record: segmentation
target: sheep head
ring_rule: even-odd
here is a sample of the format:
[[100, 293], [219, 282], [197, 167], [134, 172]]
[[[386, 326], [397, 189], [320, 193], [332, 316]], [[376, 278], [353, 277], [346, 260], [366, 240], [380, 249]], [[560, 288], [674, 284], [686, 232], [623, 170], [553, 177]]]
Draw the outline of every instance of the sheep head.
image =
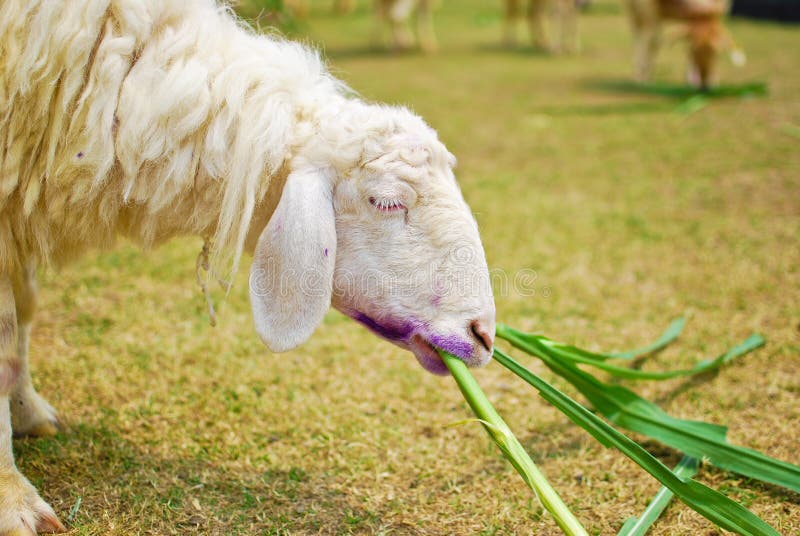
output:
[[380, 136], [370, 136], [362, 143], [356, 163], [343, 170], [317, 165], [301, 166], [289, 175], [279, 204], [259, 239], [251, 273], [251, 300], [257, 331], [265, 343], [276, 352], [292, 348], [308, 338], [331, 305], [385, 339], [412, 352], [426, 370], [443, 375], [447, 370], [434, 348], [442, 348], [475, 367], [490, 361], [495, 329], [495, 310], [486, 261], [475, 221], [459, 189], [452, 170], [456, 160], [437, 139], [435, 132], [414, 115], [406, 113]]

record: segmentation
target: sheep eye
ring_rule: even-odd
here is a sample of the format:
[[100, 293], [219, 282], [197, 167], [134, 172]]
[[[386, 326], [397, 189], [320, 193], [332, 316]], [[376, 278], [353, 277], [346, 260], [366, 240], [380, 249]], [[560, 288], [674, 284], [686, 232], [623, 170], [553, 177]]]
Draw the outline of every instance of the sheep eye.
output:
[[380, 199], [373, 197], [369, 197], [369, 203], [382, 212], [405, 211], [406, 209], [405, 205], [401, 202], [397, 200], [391, 199]]

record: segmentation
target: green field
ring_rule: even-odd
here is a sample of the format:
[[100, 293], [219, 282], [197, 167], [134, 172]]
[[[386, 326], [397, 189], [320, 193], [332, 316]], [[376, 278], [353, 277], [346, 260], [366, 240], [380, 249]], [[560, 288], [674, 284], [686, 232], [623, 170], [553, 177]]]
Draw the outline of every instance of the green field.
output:
[[[712, 376], [658, 383], [625, 383], [677, 416], [729, 424], [731, 441], [797, 464], [800, 459], [800, 28], [735, 20], [729, 25], [750, 59], [743, 69], [722, 61], [721, 76], [725, 84], [767, 83], [768, 97], [688, 99], [682, 92], [650, 92], [631, 85], [631, 38], [619, 5], [600, 2], [582, 18], [583, 53], [573, 57], [552, 57], [527, 48], [502, 49], [500, 1], [446, 0], [436, 14], [441, 50], [437, 55], [391, 55], [370, 48], [373, 21], [364, 1], [356, 13], [343, 18], [328, 14], [328, 0], [319, 0], [299, 29], [301, 39], [322, 47], [334, 71], [367, 99], [409, 105], [432, 125], [459, 160], [457, 175], [480, 224], [490, 267], [513, 277], [525, 269], [530, 297], [510, 287], [497, 289], [498, 318], [508, 324], [597, 350], [625, 349], [653, 339], [675, 317], [686, 312], [691, 320], [680, 344], [646, 361], [645, 368], [680, 368], [717, 354], [757, 331], [769, 344]], [[200, 239], [182, 239], [144, 254], [128, 244], [42, 276], [40, 308], [31, 346], [35, 383], [59, 412], [66, 428], [56, 438], [15, 440], [19, 465], [76, 535], [189, 534], [558, 534], [558, 529], [477, 424], [447, 426], [471, 416], [452, 380], [426, 374], [412, 357], [333, 311], [311, 340], [295, 352], [272, 356], [261, 344], [252, 328], [244, 267], [213, 329], [193, 275]], [[622, 456], [603, 448], [499, 366], [490, 365], [475, 376], [558, 491], [592, 534], [615, 534], [625, 519], [640, 512], [660, 486]], [[696, 478], [748, 506], [782, 534], [800, 536], [800, 495], [704, 466]], [[681, 504], [672, 504], [652, 535], [717, 535], [709, 523]], [[679, 43], [663, 49], [655, 76], [662, 86], [683, 80], [684, 52]], [[681, 456], [650, 441], [648, 449], [672, 466]], [[553, 377], [538, 361], [526, 362], [546, 379]]]

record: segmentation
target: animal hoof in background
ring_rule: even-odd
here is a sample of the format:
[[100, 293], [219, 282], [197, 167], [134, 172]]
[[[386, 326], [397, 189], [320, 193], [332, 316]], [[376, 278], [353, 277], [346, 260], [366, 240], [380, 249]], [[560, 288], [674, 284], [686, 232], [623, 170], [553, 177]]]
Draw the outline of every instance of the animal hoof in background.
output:
[[57, 434], [60, 427], [55, 409], [36, 392], [32, 390], [12, 397], [11, 404], [12, 429], [16, 437], [51, 437]]
[[432, 54], [438, 52], [438, 46], [437, 42], [433, 41], [426, 41], [421, 42], [420, 47], [423, 53], [428, 54]]
[[535, 41], [533, 45], [534, 49], [538, 51], [547, 55], [557, 55], [559, 52], [558, 48], [557, 48], [550, 43], [549, 42]]
[[391, 52], [394, 54], [407, 54], [413, 50], [413, 43], [407, 42], [396, 42], [392, 45]]
[[59, 520], [53, 510], [44, 500], [40, 498], [35, 488], [17, 470], [0, 475], [0, 536], [34, 536], [39, 533], [55, 533], [66, 532], [66, 528]]
[[704, 84], [699, 73], [696, 69], [688, 68], [686, 75], [686, 80], [687, 84], [694, 88], [699, 89], [703, 88]]

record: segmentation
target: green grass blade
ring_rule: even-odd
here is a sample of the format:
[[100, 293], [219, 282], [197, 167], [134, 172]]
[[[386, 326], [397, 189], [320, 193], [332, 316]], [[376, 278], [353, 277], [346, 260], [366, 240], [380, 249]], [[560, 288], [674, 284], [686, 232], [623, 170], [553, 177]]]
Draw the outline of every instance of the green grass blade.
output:
[[554, 517], [557, 523], [567, 535], [589, 536], [584, 528], [549, 483], [489, 401], [463, 361], [445, 352], [438, 350], [441, 356], [451, 373], [464, 397], [488, 434], [515, 468], [523, 479], [534, 492], [542, 504]]
[[747, 536], [777, 536], [778, 534], [773, 528], [742, 506], [716, 491], [690, 479], [679, 477], [635, 442], [609, 425], [597, 416], [526, 369], [502, 351], [495, 349], [494, 355], [495, 360], [536, 388], [542, 397], [570, 418], [574, 423], [583, 428], [603, 444], [617, 449], [639, 465], [668, 488], [687, 505], [720, 527]]
[[607, 358], [612, 358], [630, 360], [656, 352], [664, 348], [673, 342], [678, 338], [686, 324], [686, 317], [679, 317], [672, 322], [661, 336], [654, 342], [644, 347], [632, 350], [606, 354], [600, 354]]
[[[668, 487], [662, 487], [657, 493], [639, 518], [631, 518], [626, 521], [616, 536], [644, 536], [649, 529], [662, 514], [672, 499], [674, 495]], [[673, 471], [679, 478], [684, 479], [693, 477], [697, 473], [698, 462], [695, 458], [684, 456], [680, 461]]]
[[687, 98], [683, 101], [675, 108], [675, 112], [682, 114], [689, 115], [701, 110], [709, 104], [709, 99], [706, 95], [698, 94]]
[[595, 354], [570, 345], [559, 343], [538, 335], [529, 335], [538, 340], [541, 345], [549, 346], [551, 352], [561, 358], [578, 363], [586, 364], [605, 371], [617, 377], [638, 380], [664, 380], [678, 377], [695, 375], [715, 370], [728, 363], [734, 359], [764, 345], [765, 341], [760, 335], [754, 334], [741, 343], [714, 359], [700, 361], [693, 367], [689, 369], [666, 371], [643, 371], [610, 364], [605, 361], [610, 357], [603, 354]]
[[537, 337], [528, 335], [500, 324], [497, 328], [497, 336], [506, 340], [516, 347], [539, 358], [554, 372], [568, 381], [586, 397], [597, 411], [615, 424], [657, 440], [684, 453], [699, 459], [706, 459], [717, 467], [800, 492], [800, 467], [792, 464], [771, 458], [753, 450], [729, 444], [726, 439], [727, 428], [703, 422], [673, 418], [658, 406], [640, 397], [625, 387], [604, 383], [551, 351], [550, 347], [541, 343]]

